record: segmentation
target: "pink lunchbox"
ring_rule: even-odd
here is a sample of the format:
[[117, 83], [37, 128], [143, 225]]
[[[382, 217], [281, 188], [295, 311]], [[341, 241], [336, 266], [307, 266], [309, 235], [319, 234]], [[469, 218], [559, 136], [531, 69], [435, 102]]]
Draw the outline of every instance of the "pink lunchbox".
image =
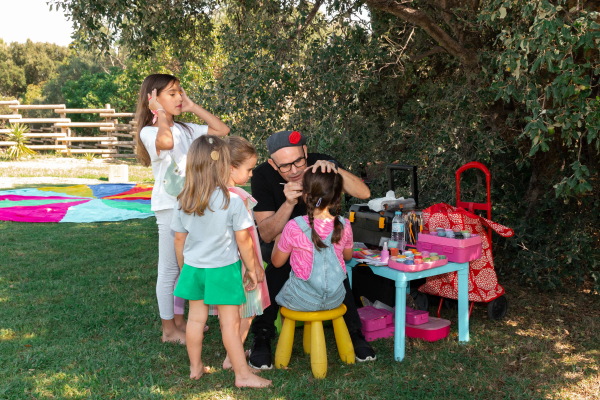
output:
[[417, 243], [417, 250], [421, 252], [425, 251], [438, 253], [440, 255], [445, 255], [450, 262], [463, 263], [476, 260], [481, 257], [482, 250], [481, 237], [477, 235], [472, 235], [472, 237], [464, 239], [459, 239], [435, 236], [435, 235], [420, 234]]
[[373, 331], [366, 331], [363, 327], [362, 332], [365, 337], [366, 341], [370, 342], [379, 339], [384, 338], [388, 338], [393, 336], [395, 331], [394, 324], [390, 322], [385, 328]]
[[371, 332], [387, 328], [387, 326], [393, 323], [393, 313], [387, 310], [382, 309], [378, 309], [371, 306], [363, 307], [357, 310], [362, 324], [363, 331]]
[[427, 311], [415, 310], [409, 307], [406, 307], [406, 323], [412, 325], [419, 325], [427, 323], [429, 319], [429, 312]]
[[406, 324], [405, 331], [406, 336], [413, 338], [419, 338], [431, 342], [442, 339], [448, 336], [450, 328], [450, 321], [439, 318], [431, 317], [427, 323], [419, 325]]

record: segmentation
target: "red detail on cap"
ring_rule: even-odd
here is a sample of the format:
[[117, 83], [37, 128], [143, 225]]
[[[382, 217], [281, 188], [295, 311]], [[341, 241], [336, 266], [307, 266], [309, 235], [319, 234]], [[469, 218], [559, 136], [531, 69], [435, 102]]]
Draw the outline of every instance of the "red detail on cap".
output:
[[301, 138], [301, 134], [297, 131], [293, 131], [289, 136], [289, 140], [291, 144], [298, 144]]

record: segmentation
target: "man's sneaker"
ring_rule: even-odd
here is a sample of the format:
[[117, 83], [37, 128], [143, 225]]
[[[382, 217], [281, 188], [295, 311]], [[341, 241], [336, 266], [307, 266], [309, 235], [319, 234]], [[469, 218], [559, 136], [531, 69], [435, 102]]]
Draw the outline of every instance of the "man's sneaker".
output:
[[362, 332], [358, 331], [350, 332], [350, 336], [354, 349], [356, 360], [360, 362], [371, 361], [376, 360], [376, 356], [374, 351], [367, 341], [366, 341]]
[[265, 370], [269, 370], [273, 368], [272, 362], [271, 341], [271, 335], [265, 328], [262, 331], [255, 334], [252, 341], [249, 359], [249, 366], [256, 369]]

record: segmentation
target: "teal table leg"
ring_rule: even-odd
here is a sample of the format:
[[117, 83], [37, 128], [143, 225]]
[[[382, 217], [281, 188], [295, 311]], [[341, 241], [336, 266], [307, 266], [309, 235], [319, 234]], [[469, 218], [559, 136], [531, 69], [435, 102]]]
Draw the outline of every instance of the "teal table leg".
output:
[[467, 263], [467, 267], [457, 271], [458, 277], [458, 324], [459, 342], [469, 342], [469, 326], [468, 303], [468, 277], [469, 269]]
[[396, 291], [395, 329], [394, 340], [394, 357], [396, 361], [402, 361], [405, 356], [405, 331], [406, 309], [406, 293], [407, 281], [395, 281]]

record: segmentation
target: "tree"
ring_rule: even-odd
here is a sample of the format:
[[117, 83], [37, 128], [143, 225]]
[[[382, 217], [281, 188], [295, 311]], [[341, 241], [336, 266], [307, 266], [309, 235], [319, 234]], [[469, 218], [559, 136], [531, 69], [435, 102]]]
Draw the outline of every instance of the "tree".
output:
[[58, 65], [64, 61], [69, 55], [69, 51], [67, 47], [57, 45], [48, 43], [35, 43], [29, 40], [24, 44], [14, 42], [9, 45], [0, 40], [0, 93], [16, 97], [22, 96], [26, 92], [28, 84], [36, 86], [50, 79], [55, 75]]
[[[579, 283], [593, 276], [600, 291], [600, 236], [597, 192], [600, 188], [598, 169], [599, 31], [595, 2], [528, 0], [417, 0], [406, 2], [389, 0], [290, 2], [245, 0], [216, 3], [192, 0], [171, 2], [172, 9], [159, 16], [141, 0], [115, 4], [108, 0], [52, 0], [71, 16], [80, 34], [97, 37], [89, 44], [107, 47], [117, 42], [153, 64], [164, 45], [173, 52], [162, 62], [180, 66], [177, 73], [203, 79], [186, 81], [202, 98], [204, 105], [226, 118], [233, 131], [254, 141], [264, 157], [264, 138], [276, 129], [299, 129], [308, 134], [311, 148], [337, 156], [348, 168], [373, 174], [372, 193], [382, 195], [385, 187], [381, 166], [396, 161], [419, 166], [420, 190], [424, 204], [453, 200], [453, 172], [467, 161], [480, 160], [491, 167], [495, 219], [516, 228], [517, 239], [495, 243], [506, 255], [506, 264], [518, 267], [519, 277], [547, 288], [572, 280]], [[462, 190], [475, 201], [480, 179], [466, 175]], [[186, 27], [176, 16], [183, 15], [183, 21], [200, 12], [208, 22]], [[366, 3], [371, 21], [360, 21], [359, 9]], [[205, 31], [205, 44], [198, 43], [198, 28]], [[560, 234], [561, 241], [548, 232]]]

